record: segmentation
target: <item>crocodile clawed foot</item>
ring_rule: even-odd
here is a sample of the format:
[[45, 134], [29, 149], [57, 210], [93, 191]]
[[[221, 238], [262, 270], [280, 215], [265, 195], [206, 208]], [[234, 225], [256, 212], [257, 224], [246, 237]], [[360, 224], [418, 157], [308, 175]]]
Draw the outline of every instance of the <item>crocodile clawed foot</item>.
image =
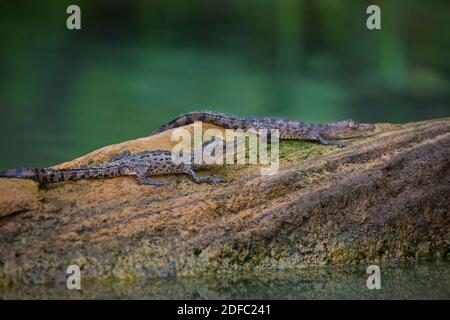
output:
[[224, 182], [226, 180], [220, 177], [214, 176], [196, 176], [198, 177], [194, 178], [194, 181], [198, 183], [212, 183], [216, 185], [219, 183]]
[[340, 148], [342, 148], [351, 143], [349, 142], [351, 141], [346, 141], [328, 140], [321, 137], [318, 137], [318, 141], [319, 140], [321, 144], [326, 145], [335, 145], [339, 147]]
[[340, 148], [343, 148], [350, 144], [350, 141], [338, 141], [336, 145]]
[[145, 177], [138, 177], [137, 180], [138, 184], [143, 185], [161, 186], [162, 186], [165, 184], [159, 180]]
[[210, 176], [209, 178], [208, 176], [208, 181], [206, 182], [210, 182], [216, 185], [216, 184], [220, 183], [225, 182], [225, 179], [224, 179], [220, 177], [214, 176]]

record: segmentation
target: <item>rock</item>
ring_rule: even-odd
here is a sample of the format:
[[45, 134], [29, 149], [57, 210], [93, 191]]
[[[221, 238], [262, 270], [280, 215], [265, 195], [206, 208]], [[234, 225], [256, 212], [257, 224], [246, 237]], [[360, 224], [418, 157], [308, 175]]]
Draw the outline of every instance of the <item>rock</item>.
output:
[[[139, 186], [133, 177], [67, 182], [39, 190], [36, 182], [13, 179], [0, 179], [0, 284], [64, 282], [66, 278], [65, 269], [72, 264], [80, 265], [83, 279], [127, 279], [249, 270], [296, 268], [312, 265], [401, 261], [449, 256], [450, 160], [450, 118], [402, 125], [379, 124], [375, 135], [358, 139], [344, 149], [303, 141], [282, 141], [280, 145], [280, 171], [274, 176], [261, 176], [256, 165], [227, 165], [208, 173], [226, 177], [227, 183], [220, 185], [196, 184], [183, 175], [162, 177], [165, 187]], [[104, 162], [114, 153], [127, 149], [133, 152], [156, 149], [170, 149], [174, 142], [170, 141], [171, 131], [154, 136], [125, 142], [100, 149], [82, 157], [55, 167], [66, 167]], [[204, 129], [215, 127], [204, 124]]]
[[24, 181], [10, 180], [2, 179], [0, 186], [0, 219], [11, 214], [23, 212], [30, 210], [37, 209], [39, 202], [39, 194], [36, 182], [30, 180]]

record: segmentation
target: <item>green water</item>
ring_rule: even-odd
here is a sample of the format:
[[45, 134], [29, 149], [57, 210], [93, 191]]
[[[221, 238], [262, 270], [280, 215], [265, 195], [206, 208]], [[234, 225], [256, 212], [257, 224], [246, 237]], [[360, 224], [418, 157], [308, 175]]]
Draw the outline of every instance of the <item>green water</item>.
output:
[[65, 284], [48, 286], [22, 286], [5, 289], [0, 289], [0, 298], [7, 299], [19, 298], [36, 299], [450, 299], [450, 262], [429, 262], [422, 263], [395, 265], [381, 267], [381, 289], [369, 290], [366, 285], [367, 275], [365, 267], [332, 267], [310, 268], [298, 270], [278, 271], [259, 273], [237, 273], [229, 275], [206, 276], [200, 277], [181, 277], [170, 279], [152, 279], [127, 283], [117, 281], [106, 284], [91, 282], [87, 284], [82, 283], [82, 291], [66, 289]]

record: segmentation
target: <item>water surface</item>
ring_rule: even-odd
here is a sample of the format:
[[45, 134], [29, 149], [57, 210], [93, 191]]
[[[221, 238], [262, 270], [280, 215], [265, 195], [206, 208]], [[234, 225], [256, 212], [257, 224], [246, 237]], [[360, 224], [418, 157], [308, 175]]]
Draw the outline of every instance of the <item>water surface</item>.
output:
[[48, 286], [23, 286], [6, 289], [0, 289], [0, 297], [4, 299], [20, 298], [43, 299], [221, 299], [450, 299], [450, 262], [429, 262], [425, 263], [404, 264], [381, 267], [381, 290], [369, 290], [366, 285], [367, 276], [365, 267], [325, 267], [283, 271], [275, 271], [260, 273], [238, 273], [223, 275], [191, 277], [180, 277], [169, 279], [151, 279], [129, 283], [116, 281], [106, 283], [92, 282], [87, 284], [82, 282], [82, 291], [68, 290], [64, 284]]

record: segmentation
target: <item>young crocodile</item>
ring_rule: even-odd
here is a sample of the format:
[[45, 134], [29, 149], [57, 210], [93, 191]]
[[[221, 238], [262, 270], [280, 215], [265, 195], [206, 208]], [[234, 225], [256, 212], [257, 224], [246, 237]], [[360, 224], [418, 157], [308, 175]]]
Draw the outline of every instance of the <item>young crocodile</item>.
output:
[[[194, 170], [205, 169], [211, 166], [205, 163], [197, 164], [191, 161], [192, 164], [176, 164], [172, 161], [171, 152], [158, 150], [152, 151], [143, 151], [133, 155], [127, 150], [112, 156], [109, 162], [103, 164], [81, 167], [75, 167], [64, 169], [42, 168], [17, 168], [4, 171], [0, 171], [0, 177], [8, 178], [31, 179], [39, 182], [41, 186], [47, 184], [84, 179], [96, 179], [132, 175], [136, 175], [138, 184], [160, 186], [164, 184], [159, 180], [151, 178], [148, 176], [173, 174], [188, 174], [196, 183], [203, 183], [207, 182], [214, 183], [224, 182], [223, 178], [212, 176], [199, 176]], [[218, 145], [227, 148], [222, 140], [212, 140], [201, 145], [201, 152], [207, 146], [213, 149]], [[191, 154], [191, 160], [193, 160], [195, 150]], [[236, 146], [238, 142], [230, 142]]]
[[193, 123], [196, 121], [201, 121], [217, 125], [225, 128], [234, 129], [242, 129], [246, 130], [251, 128], [258, 129], [278, 129], [280, 134], [279, 139], [286, 139], [314, 140], [326, 145], [337, 145], [341, 147], [345, 146], [349, 142], [339, 141], [335, 139], [351, 138], [360, 136], [365, 133], [374, 129], [374, 125], [370, 124], [358, 124], [351, 119], [335, 122], [319, 124], [313, 124], [300, 121], [278, 118], [239, 117], [226, 115], [221, 113], [205, 111], [193, 112], [186, 113], [180, 116], [156, 130], [153, 134]]

